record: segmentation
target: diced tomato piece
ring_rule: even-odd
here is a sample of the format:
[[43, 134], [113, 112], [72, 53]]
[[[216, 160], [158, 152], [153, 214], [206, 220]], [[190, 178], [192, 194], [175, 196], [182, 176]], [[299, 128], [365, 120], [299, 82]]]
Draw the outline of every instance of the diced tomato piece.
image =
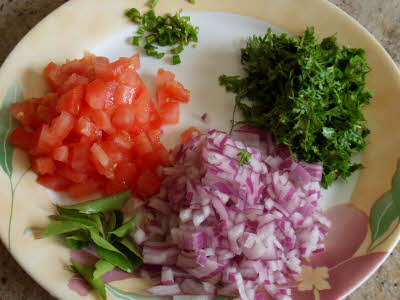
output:
[[101, 69], [101, 68], [96, 69], [96, 75], [107, 80], [112, 80], [118, 78], [121, 74], [127, 70], [135, 71], [139, 69], [140, 65], [139, 54], [136, 54], [129, 58], [123, 57], [122, 57], [118, 59], [118, 60], [114, 62], [109, 64], [106, 68]]
[[57, 191], [63, 191], [68, 189], [71, 184], [71, 182], [67, 179], [59, 175], [55, 174], [53, 175], [48, 175], [38, 176], [37, 181], [40, 184], [50, 189]]
[[131, 161], [131, 158], [129, 152], [124, 151], [124, 152], [112, 141], [102, 141], [101, 146], [109, 158], [111, 159], [113, 167], [114, 168], [120, 163], [125, 163]]
[[47, 124], [44, 124], [34, 132], [33, 139], [34, 148], [31, 150], [31, 154], [35, 154], [35, 155], [48, 153], [57, 146], [57, 142], [53, 137]]
[[152, 152], [153, 148], [150, 141], [144, 132], [140, 133], [134, 137], [134, 141], [135, 147], [134, 149], [137, 154], [141, 156], [146, 154]]
[[113, 164], [111, 160], [107, 154], [101, 146], [100, 144], [94, 143], [90, 149], [90, 156], [91, 160], [94, 164], [98, 172], [103, 175], [110, 179], [114, 179]]
[[68, 193], [71, 197], [76, 198], [84, 197], [94, 193], [100, 189], [101, 187], [102, 189], [103, 184], [102, 180], [95, 178], [89, 178], [87, 181], [80, 183], [73, 184], [68, 190]]
[[175, 102], [167, 102], [169, 103], [165, 103], [159, 108], [159, 113], [164, 123], [169, 124], [177, 124], [179, 121], [179, 104]]
[[162, 179], [161, 178], [161, 177], [154, 172], [149, 170], [145, 170], [139, 177], [137, 182], [136, 189], [137, 193], [145, 197], [149, 197], [157, 193], [161, 184]]
[[10, 111], [13, 116], [23, 125], [26, 126], [30, 126], [38, 122], [37, 120], [36, 113], [37, 107], [41, 99], [37, 98], [33, 98], [23, 102], [19, 102], [13, 103], [10, 104]]
[[67, 92], [72, 89], [78, 86], [82, 86], [81, 85], [85, 86], [89, 83], [89, 79], [86, 77], [75, 73], [73, 74], [68, 76], [66, 80], [64, 81], [62, 85], [58, 90], [58, 92], [63, 93]]
[[56, 110], [57, 112], [66, 111], [73, 115], [78, 115], [80, 111], [81, 103], [84, 97], [85, 89], [84, 85], [79, 85], [74, 88], [61, 96], [58, 100], [57, 107], [56, 105]]
[[195, 127], [194, 128], [193, 126], [189, 128], [180, 135], [182, 143], [186, 144], [188, 142], [194, 137], [199, 135], [201, 134], [199, 130]]
[[133, 139], [127, 131], [123, 130], [118, 132], [113, 136], [113, 143], [115, 143], [122, 151], [126, 150], [130, 150], [134, 145], [134, 143]]
[[68, 146], [64, 145], [59, 147], [58, 147], [54, 149], [52, 155], [54, 160], [66, 163], [68, 162], [68, 157], [69, 151]]
[[170, 158], [170, 152], [166, 149], [164, 145], [160, 144], [155, 148], [155, 152], [158, 157], [160, 165], [166, 166], [170, 164], [171, 163]]
[[150, 129], [148, 130], [147, 130], [146, 134], [150, 141], [153, 146], [160, 144], [161, 132], [161, 130], [157, 129]]
[[126, 164], [121, 164], [116, 167], [115, 172], [115, 177], [113, 180], [109, 180], [106, 185], [106, 194], [113, 194], [131, 189], [134, 185], [136, 183], [137, 177], [136, 165], [133, 163], [124, 163]]
[[88, 174], [81, 171], [82, 170], [72, 169], [71, 167], [65, 166], [57, 170], [57, 174], [61, 175], [71, 181], [75, 183], [81, 183], [88, 180]]
[[70, 160], [70, 164], [73, 169], [87, 173], [93, 172], [94, 168], [90, 162], [89, 160], [91, 144], [87, 141], [81, 141], [81, 142], [69, 145]]
[[168, 83], [162, 87], [161, 87], [171, 99], [186, 103], [189, 102], [190, 98], [190, 91], [184, 88], [184, 87], [181, 83], [177, 81], [173, 81]]
[[157, 88], [156, 92], [156, 96], [158, 107], [160, 107], [164, 104], [168, 102], [174, 101], [171, 98], [163, 88]]
[[28, 150], [32, 149], [33, 145], [33, 133], [29, 132], [25, 130], [21, 127], [20, 127], [18, 128], [17, 128], [11, 133], [10, 138], [11, 143], [16, 147], [18, 147], [24, 150]]
[[118, 107], [117, 107], [114, 113], [113, 112], [112, 122], [115, 127], [120, 129], [129, 130], [133, 127], [135, 120], [135, 111], [132, 105], [122, 105]]
[[89, 106], [95, 109], [102, 109], [106, 107], [106, 103], [110, 107], [110, 101], [112, 101], [113, 94], [117, 86], [117, 82], [105, 82], [100, 79], [96, 79], [87, 85], [86, 94], [85, 99]]
[[175, 76], [172, 72], [164, 70], [165, 69], [160, 68], [157, 73], [156, 80], [156, 86], [158, 87], [163, 85], [167, 83], [175, 80]]
[[141, 89], [144, 84], [142, 80], [136, 71], [128, 70], [126, 70], [120, 75], [118, 79], [121, 84], [133, 87], [139, 90], [138, 91], [139, 93]]
[[184, 86], [179, 82], [175, 80], [174, 74], [168, 71], [163, 70], [159, 68], [156, 80], [157, 90], [157, 100], [162, 102], [169, 98], [172, 100], [176, 100], [182, 102], [189, 102], [190, 98], [190, 91], [184, 88]]
[[101, 139], [102, 135], [102, 131], [98, 129], [96, 125], [87, 118], [85, 117], [80, 117], [76, 123], [75, 126], [75, 131], [80, 134], [87, 137], [90, 140], [94, 140]]
[[45, 123], [49, 124], [58, 114], [53, 107], [43, 104], [39, 104], [36, 111], [36, 118], [37, 118], [39, 123]]
[[144, 88], [137, 99], [133, 102], [133, 106], [136, 114], [136, 125], [139, 127], [143, 127], [147, 123], [148, 123], [150, 116], [151, 105], [152, 101], [150, 96], [146, 88]]
[[60, 89], [62, 85], [65, 80], [65, 76], [62, 72], [60, 67], [53, 62], [50, 62], [44, 70], [44, 73], [47, 81], [54, 91], [58, 91]]
[[138, 92], [138, 88], [122, 84], [120, 84], [116, 89], [114, 95], [114, 102], [117, 104], [132, 104], [133, 100], [136, 99], [137, 94]]
[[108, 134], [112, 134], [116, 131], [112, 124], [110, 116], [105, 111], [99, 110], [94, 110], [92, 114], [92, 119], [94, 123], [95, 123], [97, 127], [104, 131]]
[[71, 131], [73, 129], [75, 120], [73, 116], [67, 112], [63, 111], [58, 117], [54, 118], [49, 129], [51, 137], [53, 140], [51, 143], [54, 145], [61, 145], [62, 141], [66, 138]]
[[52, 174], [54, 173], [56, 169], [56, 165], [55, 165], [53, 160], [49, 157], [36, 157], [38, 158], [34, 158], [32, 162], [32, 170], [39, 175]]

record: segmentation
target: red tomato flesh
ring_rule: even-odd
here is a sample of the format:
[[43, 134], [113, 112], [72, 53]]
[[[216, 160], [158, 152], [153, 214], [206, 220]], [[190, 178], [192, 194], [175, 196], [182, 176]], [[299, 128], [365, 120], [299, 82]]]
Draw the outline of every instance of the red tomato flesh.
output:
[[177, 124], [179, 120], [179, 107], [181, 102], [189, 102], [190, 94], [171, 72], [161, 69], [157, 72], [156, 81], [157, 105], [153, 100], [137, 71], [140, 67], [139, 54], [126, 58], [122, 57], [111, 64], [107, 58], [88, 54], [81, 59], [69, 60], [60, 65], [50, 62], [44, 70], [44, 75], [53, 92], [47, 94], [40, 98], [34, 98], [10, 105], [10, 112], [19, 122], [20, 126], [14, 130], [10, 136], [10, 143], [28, 153], [32, 165], [32, 170], [38, 174], [37, 182], [48, 188], [58, 191], [67, 191], [72, 198], [79, 198], [97, 192], [112, 194], [130, 189], [134, 190], [140, 197], [149, 197], [158, 192], [162, 179], [156, 172], [157, 166], [170, 164], [169, 152], [160, 141], [162, 133], [161, 127], [166, 124]]

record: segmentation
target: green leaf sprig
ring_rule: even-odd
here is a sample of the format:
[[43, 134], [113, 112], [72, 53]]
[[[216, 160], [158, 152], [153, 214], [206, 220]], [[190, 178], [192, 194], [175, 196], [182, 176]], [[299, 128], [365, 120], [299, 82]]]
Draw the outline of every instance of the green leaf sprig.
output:
[[[375, 248], [385, 241], [398, 227], [400, 224], [400, 159], [397, 164], [397, 168], [392, 180], [392, 189], [384, 194], [381, 198], [377, 200], [371, 209], [370, 214], [371, 244], [370, 242], [369, 251]], [[394, 223], [396, 226], [392, 232], [384, 239], [377, 243], [377, 241], [381, 239]]]
[[236, 155], [240, 157], [240, 161], [238, 167], [239, 170], [242, 165], [249, 165], [251, 157], [251, 154], [245, 149], [243, 150]]
[[[132, 44], [136, 46], [140, 45], [140, 39], [144, 38], [145, 42], [144, 48], [147, 55], [160, 59], [165, 56], [165, 52], [159, 52], [157, 47], [177, 46], [170, 50], [172, 55], [173, 53], [172, 64], [178, 64], [182, 62], [179, 55], [190, 42], [198, 42], [198, 35], [199, 27], [194, 26], [191, 24], [189, 16], [182, 16], [180, 11], [174, 15], [156, 16], [153, 9], [142, 15], [140, 13], [135, 7], [126, 12], [126, 16], [130, 18], [135, 23], [139, 25], [136, 36], [133, 37]], [[158, 1], [152, 1], [151, 4], [155, 3]]]
[[350, 162], [352, 154], [362, 151], [366, 145], [365, 138], [369, 133], [362, 110], [370, 101], [372, 93], [366, 90], [366, 76], [370, 70], [366, 62], [364, 49], [344, 47], [340, 48], [334, 36], [324, 38], [320, 44], [314, 35], [314, 29], [310, 28], [297, 38], [290, 38], [286, 34], [274, 35], [269, 28], [265, 36], [253, 36], [248, 39], [246, 47], [241, 50], [241, 60], [246, 77], [220, 75], [219, 81], [227, 90], [236, 94], [235, 107], [241, 109], [245, 120], [238, 122], [232, 121], [233, 126], [240, 124], [247, 124], [268, 130], [278, 144], [283, 143], [302, 160], [323, 163], [323, 171], [322, 186], [327, 187], [339, 177], [345, 179], [363, 165]]
[[68, 247], [75, 249], [80, 249], [91, 244], [101, 259], [96, 263], [95, 267], [85, 267], [74, 261], [72, 261], [71, 269], [75, 270], [85, 278], [96, 290], [103, 299], [106, 299], [105, 286], [100, 277], [109, 271], [117, 267], [131, 274], [134, 269], [142, 264], [142, 257], [128, 237], [135, 227], [137, 218], [133, 217], [123, 224], [123, 213], [119, 211], [126, 202], [131, 197], [131, 191], [126, 191], [118, 194], [81, 204], [70, 206], [57, 206], [58, 214], [50, 216], [51, 221], [44, 230], [40, 238], [45, 238], [57, 235], [62, 237], [65, 241]]

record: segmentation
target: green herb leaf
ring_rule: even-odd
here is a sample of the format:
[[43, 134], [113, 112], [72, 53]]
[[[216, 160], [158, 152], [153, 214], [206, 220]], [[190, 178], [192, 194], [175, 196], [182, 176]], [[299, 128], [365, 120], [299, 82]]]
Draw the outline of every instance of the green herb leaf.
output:
[[188, 3], [195, 4], [195, 0], [187, 0], [190, 2]]
[[158, 4], [159, 0], [152, 0], [149, 6], [153, 9], [153, 7], [154, 9], [157, 4]]
[[88, 216], [88, 217], [95, 222], [96, 226], [96, 227], [98, 231], [103, 237], [105, 236], [104, 231], [102, 220], [103, 218], [104, 220], [104, 216], [100, 214], [92, 214]]
[[59, 221], [65, 221], [79, 223], [86, 226], [91, 227], [95, 227], [98, 225], [94, 221], [89, 219], [88, 217], [78, 216], [60, 215], [52, 215], [48, 217], [52, 220]]
[[95, 243], [94, 247], [97, 254], [103, 259], [129, 273], [133, 273], [133, 267], [129, 259], [123, 254], [118, 250], [118, 252], [108, 250], [101, 247], [96, 244]]
[[400, 193], [399, 195], [400, 187], [400, 160], [399, 160], [396, 171], [393, 177], [392, 182], [392, 189], [386, 193], [379, 199], [375, 203], [370, 212], [370, 217], [371, 241], [370, 248], [388, 231], [392, 224], [396, 222], [398, 223], [400, 219]]
[[83, 229], [88, 229], [89, 227], [80, 223], [67, 221], [54, 221], [47, 225], [40, 237], [41, 238], [45, 238], [56, 235], [72, 232]]
[[139, 46], [140, 38], [142, 37], [138, 36], [134, 36], [132, 39], [132, 44], [136, 46]]
[[314, 35], [314, 30], [310, 28], [297, 38], [290, 38], [287, 34], [275, 35], [269, 29], [265, 35], [249, 37], [245, 48], [241, 49], [241, 60], [246, 77], [220, 75], [219, 81], [227, 90], [236, 94], [234, 111], [239, 108], [244, 116], [244, 121], [238, 122], [232, 121], [232, 128], [239, 124], [247, 124], [267, 130], [273, 135], [276, 143], [288, 146], [300, 160], [323, 163], [323, 171], [322, 186], [327, 187], [339, 177], [345, 179], [363, 165], [351, 163], [351, 155], [365, 149], [366, 143], [365, 138], [369, 133], [362, 110], [369, 102], [373, 94], [366, 90], [366, 77], [370, 69], [365, 60], [365, 50], [338, 46], [335, 36], [326, 37], [320, 44]]
[[97, 232], [92, 229], [90, 231], [90, 236], [92, 241], [98, 246], [111, 251], [118, 252], [120, 251], [117, 249], [110, 243], [105, 239], [98, 234]]
[[84, 266], [77, 262], [73, 260], [72, 259], [72, 264], [75, 269], [76, 270], [83, 276], [94, 289], [98, 292], [102, 299], [106, 300], [107, 298], [106, 294], [105, 285], [103, 281], [99, 278], [96, 279], [92, 277], [95, 269], [91, 267]]
[[75, 249], [77, 250], [87, 246], [88, 245], [90, 240], [89, 237], [88, 233], [85, 231], [80, 231], [74, 235], [66, 237], [65, 240], [67, 244], [71, 249]]
[[109, 234], [113, 234], [121, 238], [122, 238], [130, 234], [133, 230], [136, 225], [136, 218], [134, 215], [134, 217], [129, 220], [129, 221], [125, 223], [121, 226], [115, 230], [109, 233]]
[[181, 60], [179, 55], [174, 55], [173, 58], [173, 65], [176, 65], [181, 63]]
[[72, 210], [76, 210], [81, 213], [90, 214], [96, 213], [113, 210], [117, 210], [123, 207], [123, 206], [130, 197], [132, 192], [129, 190], [124, 192], [123, 192], [103, 198], [96, 200], [86, 202], [81, 204], [69, 206], [61, 206], [62, 209]]
[[251, 157], [251, 154], [245, 149], [236, 155], [239, 156], [240, 156], [240, 160], [238, 168], [239, 170], [242, 165], [249, 165]]
[[95, 270], [93, 274], [93, 278], [96, 279], [100, 278], [102, 275], [114, 269], [115, 267], [116, 266], [112, 264], [105, 260], [100, 260], [96, 263], [95, 268]]
[[143, 262], [143, 258], [142, 257], [133, 244], [130, 240], [129, 238], [125, 237], [126, 238], [119, 239], [115, 244], [115, 245], [125, 256], [129, 258], [130, 261], [134, 267], [140, 266]]

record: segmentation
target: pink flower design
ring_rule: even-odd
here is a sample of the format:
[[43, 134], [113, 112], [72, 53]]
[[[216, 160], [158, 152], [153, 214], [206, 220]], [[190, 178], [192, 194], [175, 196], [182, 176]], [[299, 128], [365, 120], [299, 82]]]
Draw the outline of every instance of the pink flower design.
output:
[[354, 288], [364, 278], [386, 257], [387, 253], [383, 252], [369, 254], [357, 257], [352, 257], [359, 248], [367, 235], [369, 218], [366, 214], [350, 204], [344, 204], [329, 209], [327, 213], [328, 218], [333, 222], [325, 241], [326, 251], [312, 256], [307, 264], [303, 265], [301, 274], [295, 278], [299, 281], [297, 288], [293, 288], [293, 299], [298, 300], [312, 299], [319, 300], [333, 300], [342, 297]]

